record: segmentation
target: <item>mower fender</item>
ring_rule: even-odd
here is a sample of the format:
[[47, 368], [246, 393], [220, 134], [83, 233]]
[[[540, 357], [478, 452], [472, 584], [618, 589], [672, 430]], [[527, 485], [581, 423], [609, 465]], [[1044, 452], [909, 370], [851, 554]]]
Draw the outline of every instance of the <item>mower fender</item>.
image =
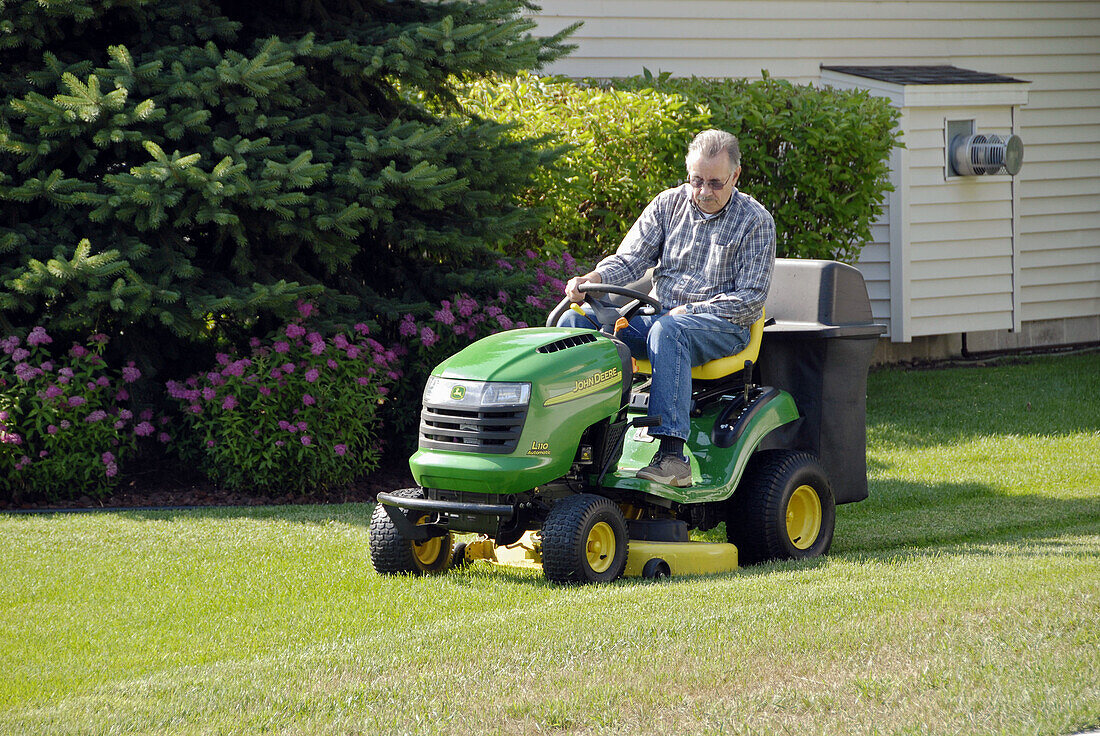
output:
[[735, 413], [719, 411], [693, 418], [687, 446], [694, 482], [689, 488], [679, 488], [636, 478], [636, 471], [649, 464], [655, 453], [657, 443], [645, 438], [639, 429], [629, 430], [624, 446], [623, 454], [615, 471], [604, 477], [603, 486], [641, 491], [681, 503], [722, 502], [733, 494], [752, 455], [767, 436], [776, 429], [799, 420], [800, 415], [793, 399], [786, 391], [765, 387]]

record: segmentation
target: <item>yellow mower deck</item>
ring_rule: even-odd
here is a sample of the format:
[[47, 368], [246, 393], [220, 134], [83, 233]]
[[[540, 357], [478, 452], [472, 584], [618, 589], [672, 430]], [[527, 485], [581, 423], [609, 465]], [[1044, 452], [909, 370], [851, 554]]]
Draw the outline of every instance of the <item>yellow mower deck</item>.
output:
[[[667, 575], [698, 575], [730, 572], [738, 569], [738, 555], [736, 546], [727, 543], [689, 542], [655, 542], [630, 539], [624, 577], [646, 577], [646, 564], [655, 560], [663, 560], [667, 565]], [[510, 545], [496, 545], [491, 539], [481, 538], [468, 544], [465, 549], [466, 561], [485, 560], [495, 565], [531, 569], [541, 569], [540, 543], [536, 532], [529, 531], [518, 541]]]

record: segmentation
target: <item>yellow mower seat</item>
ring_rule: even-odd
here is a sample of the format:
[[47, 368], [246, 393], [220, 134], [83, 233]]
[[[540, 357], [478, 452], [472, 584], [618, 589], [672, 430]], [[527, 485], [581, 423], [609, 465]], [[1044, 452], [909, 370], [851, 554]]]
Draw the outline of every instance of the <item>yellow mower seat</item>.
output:
[[[760, 351], [765, 319], [763, 314], [750, 328], [750, 338], [745, 348], [736, 354], [712, 360], [701, 365], [693, 367], [691, 373], [692, 379], [711, 380], [722, 378], [744, 370], [746, 361], [756, 362]], [[636, 373], [652, 374], [652, 367], [648, 360], [636, 359]]]

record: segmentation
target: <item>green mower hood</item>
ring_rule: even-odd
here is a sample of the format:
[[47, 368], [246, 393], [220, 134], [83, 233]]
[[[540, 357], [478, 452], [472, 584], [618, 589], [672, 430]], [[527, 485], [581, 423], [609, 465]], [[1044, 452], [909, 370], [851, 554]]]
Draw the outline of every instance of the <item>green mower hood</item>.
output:
[[572, 328], [531, 328], [507, 331], [481, 339], [443, 362], [434, 370], [426, 388], [419, 439], [419, 449], [409, 461], [413, 477], [423, 487], [484, 493], [507, 494], [522, 492], [565, 475], [576, 460], [580, 439], [585, 429], [617, 414], [624, 402], [624, 382], [630, 379], [629, 356], [618, 342], [598, 332]]

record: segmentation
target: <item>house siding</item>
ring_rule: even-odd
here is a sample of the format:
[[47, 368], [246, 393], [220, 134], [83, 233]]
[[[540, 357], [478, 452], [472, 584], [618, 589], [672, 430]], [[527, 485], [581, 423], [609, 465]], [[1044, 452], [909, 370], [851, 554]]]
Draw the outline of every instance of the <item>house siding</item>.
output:
[[[647, 69], [684, 76], [760, 78], [761, 70], [800, 83], [821, 83], [820, 65], [948, 64], [1031, 81], [1027, 102], [1006, 119], [1004, 107], [950, 109], [952, 118], [975, 117], [979, 132], [1017, 133], [1025, 143], [1024, 166], [1017, 177], [944, 184], [943, 111], [914, 109], [906, 122], [910, 182], [892, 196], [860, 258], [876, 318], [888, 323], [893, 339], [978, 330], [1020, 329], [1023, 322], [1100, 316], [1100, 4], [1093, 2], [920, 1], [802, 2], [778, 0], [541, 0], [540, 32], [553, 32], [581, 19], [585, 23], [573, 37], [579, 48], [546, 71], [578, 77], [630, 76]], [[908, 211], [908, 219], [901, 223], [896, 213]]]

